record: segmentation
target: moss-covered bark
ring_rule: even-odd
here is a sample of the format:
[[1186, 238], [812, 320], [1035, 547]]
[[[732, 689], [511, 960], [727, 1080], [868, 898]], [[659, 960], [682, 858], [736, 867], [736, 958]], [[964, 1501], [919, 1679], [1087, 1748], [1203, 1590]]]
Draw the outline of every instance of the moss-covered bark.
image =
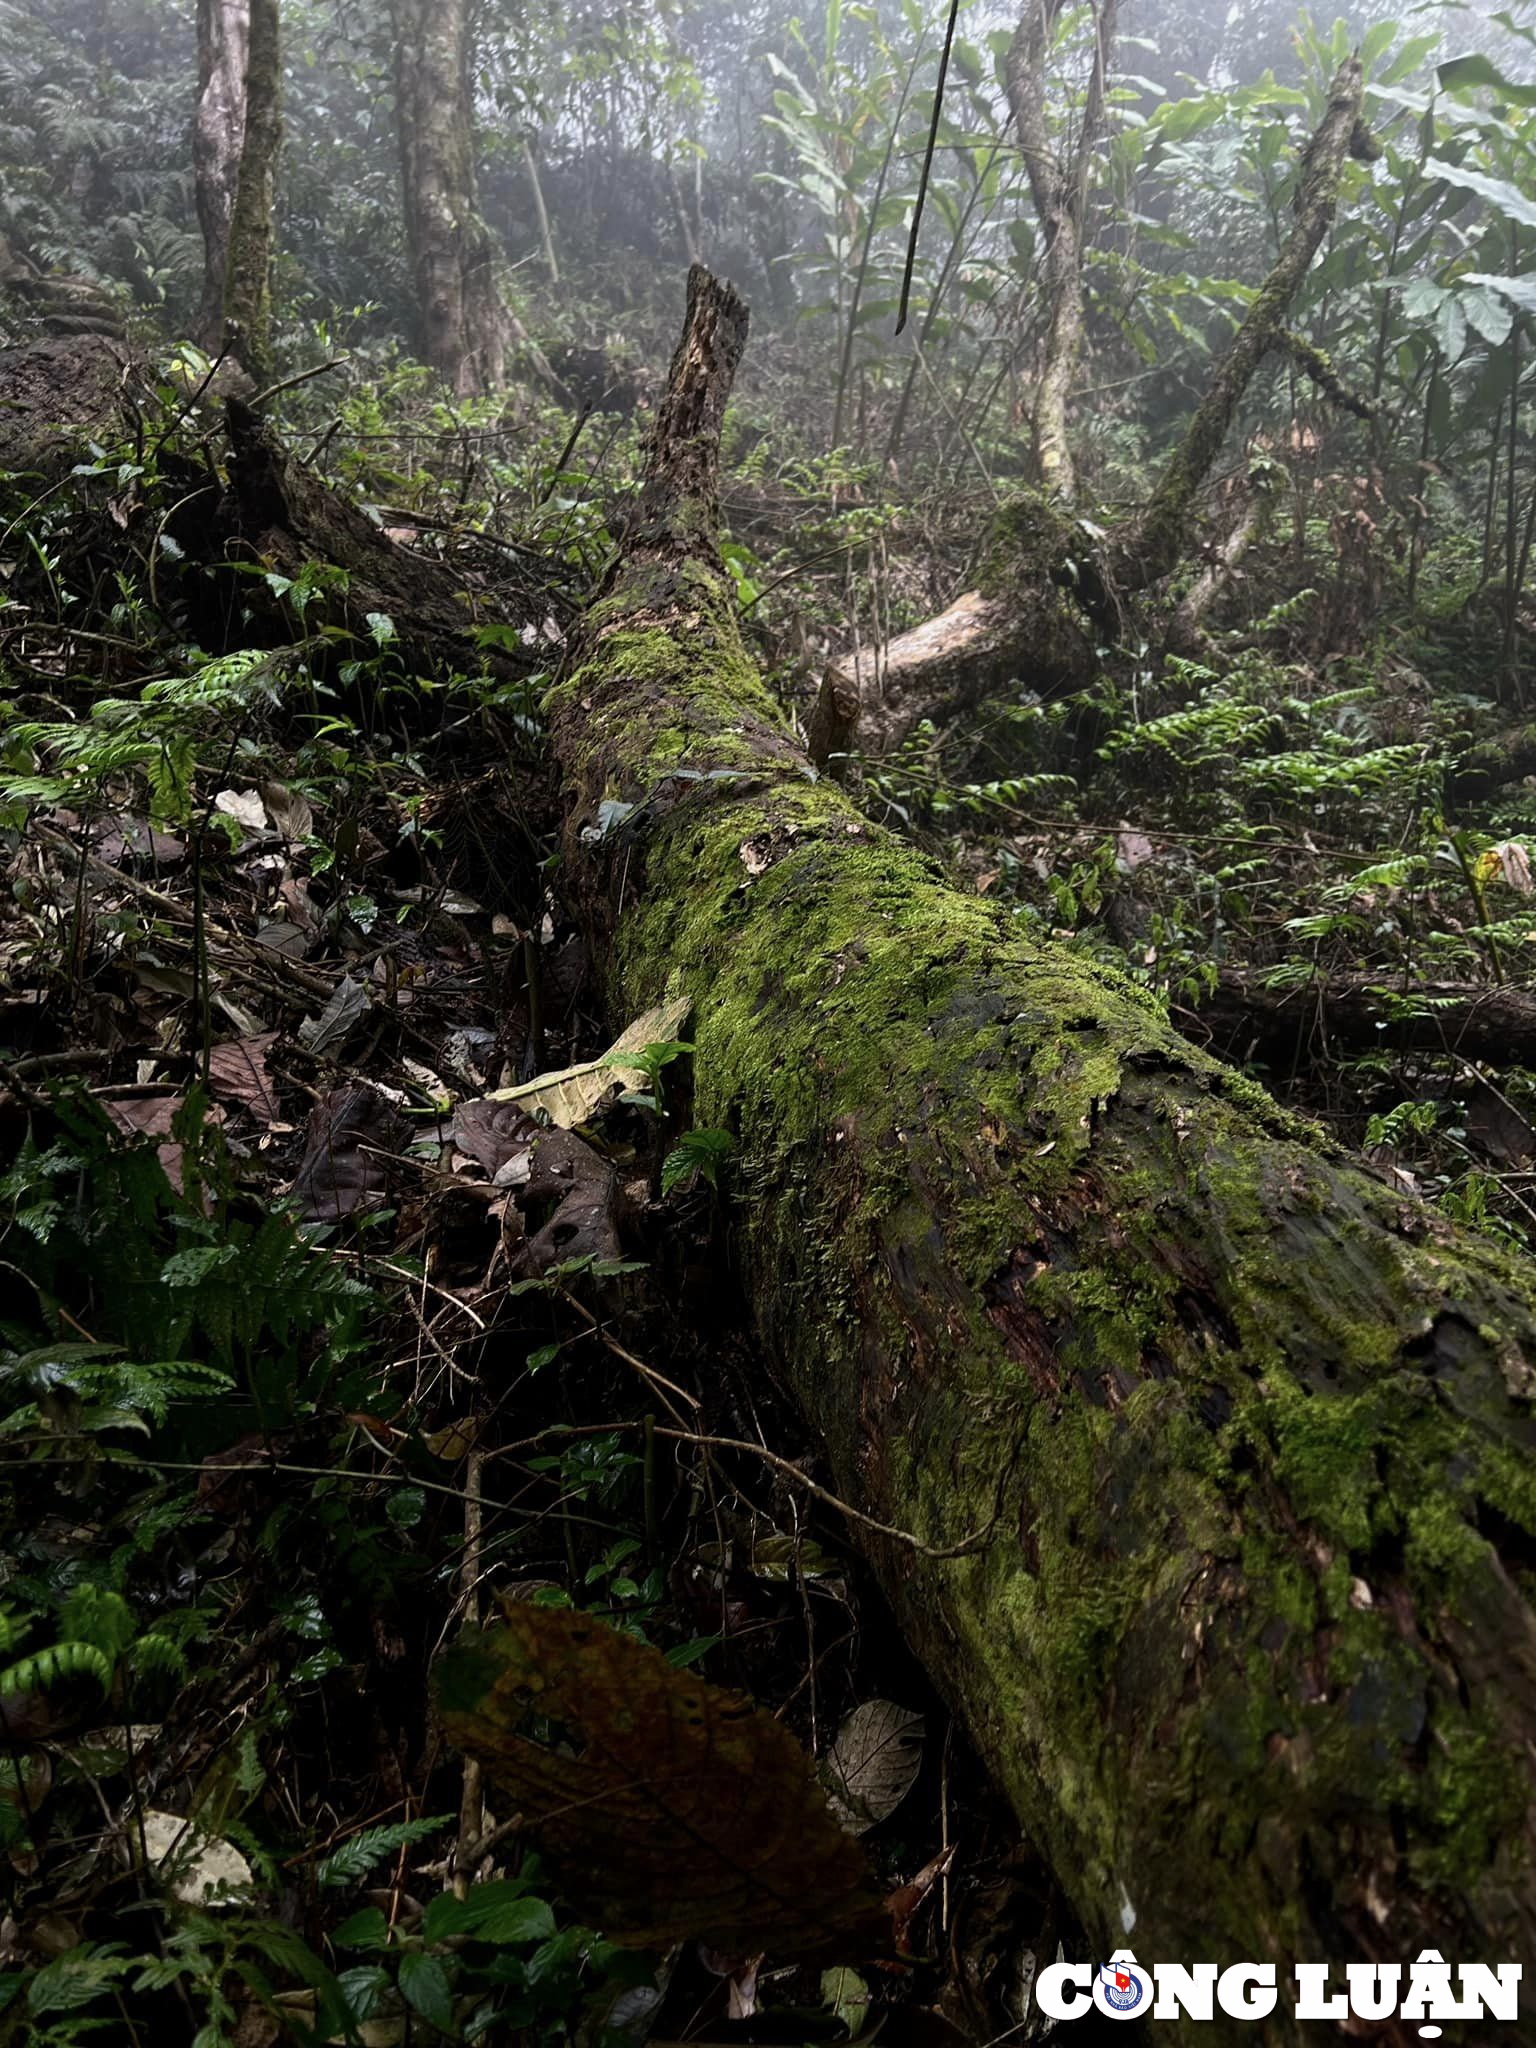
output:
[[1046, 336], [1032, 406], [1032, 439], [1036, 481], [1069, 504], [1077, 496], [1077, 481], [1066, 417], [1084, 335], [1083, 232], [1090, 168], [1104, 125], [1106, 83], [1116, 44], [1118, 0], [1096, 0], [1094, 55], [1070, 157], [1061, 157], [1053, 146], [1046, 104], [1046, 61], [1061, 10], [1061, 0], [1026, 0], [1004, 64], [1009, 103], [1031, 189], [1043, 251], [1041, 284], [1046, 306]]
[[272, 325], [271, 276], [275, 175], [281, 139], [281, 50], [279, 0], [250, 0], [247, 33], [244, 127], [226, 255], [224, 294], [226, 343], [258, 385], [269, 381], [272, 371]]
[[[1024, 938], [1003, 911], [954, 891], [921, 853], [874, 826], [804, 759], [743, 650], [713, 544], [708, 402], [666, 410], [645, 510], [613, 585], [590, 613], [583, 659], [549, 699], [556, 745], [571, 789], [568, 862], [619, 1018], [679, 981], [694, 998], [698, 1121], [735, 1132], [734, 1243], [763, 1334], [851, 1502], [940, 1550], [987, 1531], [963, 1556], [942, 1558], [872, 1538], [867, 1549], [905, 1627], [1106, 1954], [1127, 1936], [1146, 1960], [1411, 1957], [1428, 1944], [1470, 1959], [1535, 1961], [1529, 1746], [1536, 1733], [1535, 1277], [1527, 1263], [1413, 1203], [1170, 1029], [1151, 1000], [1113, 976]], [[731, 297], [695, 271], [690, 336], [673, 376], [728, 382], [743, 318]], [[599, 835], [601, 804], [634, 805], [621, 829]], [[666, 443], [668, 422], [690, 428], [681, 464]]]
[[[1357, 56], [1345, 61], [1331, 85], [1328, 107], [1302, 158], [1294, 204], [1294, 226], [1213, 376], [1189, 427], [1165, 469], [1133, 535], [1120, 551], [1119, 579], [1138, 589], [1172, 571], [1186, 549], [1191, 511], [1257, 367], [1269, 350], [1291, 340], [1284, 330], [1289, 308], [1334, 218], [1344, 165], [1349, 154], [1380, 153], [1361, 127], [1363, 68]], [[1314, 366], [1327, 360], [1313, 349]]]

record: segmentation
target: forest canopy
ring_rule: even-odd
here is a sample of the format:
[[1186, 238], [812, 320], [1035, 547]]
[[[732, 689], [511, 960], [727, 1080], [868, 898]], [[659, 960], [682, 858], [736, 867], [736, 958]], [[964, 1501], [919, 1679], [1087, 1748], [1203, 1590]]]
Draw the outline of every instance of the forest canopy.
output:
[[1518, 5], [1367, 0], [1338, 21], [1251, 0], [822, 0], [801, 10], [713, 0], [0, 0], [0, 2044], [368, 2042], [984, 2044], [1094, 2038], [1111, 2018], [1179, 2040], [1521, 2039], [1536, 2013], [1536, 713], [1534, 709], [1536, 26]]

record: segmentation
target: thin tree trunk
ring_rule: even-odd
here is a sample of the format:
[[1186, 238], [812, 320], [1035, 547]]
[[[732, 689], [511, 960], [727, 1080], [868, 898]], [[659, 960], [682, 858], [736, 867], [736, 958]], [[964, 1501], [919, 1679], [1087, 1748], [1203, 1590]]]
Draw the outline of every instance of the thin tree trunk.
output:
[[[1520, 586], [1519, 505], [1516, 456], [1518, 445], [1520, 361], [1520, 313], [1515, 311], [1508, 343], [1510, 368], [1509, 427], [1506, 467], [1504, 632], [1502, 650], [1502, 692], [1523, 708], [1517, 641]], [[1518, 228], [1513, 222], [1509, 225], [1511, 271], [1518, 274]]]
[[501, 294], [494, 240], [477, 207], [470, 54], [466, 0], [391, 0], [395, 42], [395, 70], [405, 227], [423, 357], [461, 397], [502, 385], [512, 325]]
[[1304, 155], [1294, 207], [1295, 224], [1280, 255], [1213, 376], [1186, 433], [1167, 466], [1124, 553], [1123, 574], [1140, 587], [1168, 573], [1182, 557], [1194, 502], [1225, 440], [1238, 407], [1261, 360], [1281, 339], [1289, 309], [1334, 218], [1345, 160], [1353, 148], [1365, 154], [1375, 148], [1359, 125], [1364, 76], [1358, 58], [1348, 59], [1331, 85], [1328, 108]]
[[[548, 708], [570, 800], [564, 873], [619, 1020], [678, 986], [694, 999], [696, 1122], [734, 1134], [733, 1249], [769, 1353], [822, 1440], [839, 1495], [915, 1540], [860, 1536], [909, 1638], [1072, 1899], [1099, 1954], [1133, 1943], [1148, 1960], [1372, 1961], [1437, 1948], [1454, 1958], [1536, 1962], [1530, 1746], [1536, 1739], [1536, 1621], [1531, 1606], [1536, 1289], [1530, 1264], [1404, 1197], [1256, 1088], [1179, 1038], [1145, 996], [946, 883], [927, 856], [872, 823], [808, 762], [745, 654], [715, 543], [717, 436], [747, 322], [736, 296], [699, 271], [625, 553]], [[1171, 2023], [1170, 2041], [1247, 2042], [1251, 2027]], [[1302, 2039], [1284, 1990], [1265, 2040]]]
[[544, 260], [551, 285], [558, 286], [561, 278], [536, 157], [529, 139], [525, 133], [522, 143], [524, 161], [535, 209]]
[[[1335, 400], [1359, 412], [1363, 404], [1344, 390], [1321, 353], [1286, 330], [1286, 316], [1334, 210], [1345, 155], [1375, 148], [1359, 125], [1361, 67], [1351, 59], [1334, 80], [1329, 106], [1304, 156], [1296, 203], [1298, 220], [1143, 515], [1107, 549], [1108, 569], [1058, 499], [1076, 488], [1072, 470], [1051, 464], [1052, 492], [1029, 495], [997, 517], [978, 583], [943, 615], [901, 636], [884, 651], [885, 700], [858, 719], [862, 743], [876, 752], [895, 744], [922, 718], [943, 718], [979, 700], [998, 680], [1018, 676], [1043, 697], [1082, 684], [1093, 659], [1084, 617], [1098, 637], [1126, 638], [1129, 598], [1175, 570], [1187, 549], [1194, 505], [1258, 363], [1271, 348], [1287, 349]], [[839, 749], [851, 742], [850, 707], [859, 697], [858, 680], [845, 659], [829, 674], [815, 723], [818, 743], [830, 734]], [[1115, 16], [1109, 4], [1099, 13], [1099, 75], [1106, 64]], [[1144, 630], [1162, 635], [1161, 622], [1148, 620]], [[1050, 415], [1042, 446], [1054, 445]], [[1023, 108], [1025, 133], [1033, 117]]]
[[699, 250], [694, 225], [684, 198], [675, 162], [669, 161], [666, 167], [668, 187], [675, 219], [685, 258], [691, 267], [699, 262]]
[[279, 0], [249, 0], [244, 127], [228, 240], [224, 295], [225, 343], [258, 385], [269, 382], [272, 374], [272, 317], [271, 284], [275, 174], [281, 139], [281, 48]]
[[1032, 430], [1037, 481], [1070, 504], [1077, 497], [1077, 481], [1067, 422], [1068, 406], [1083, 341], [1084, 314], [1082, 229], [1092, 158], [1104, 125], [1106, 79], [1115, 46], [1118, 0], [1097, 0], [1095, 48], [1075, 149], [1069, 162], [1060, 161], [1051, 147], [1046, 108], [1046, 68], [1051, 36], [1061, 9], [1061, 0], [1028, 0], [1008, 53], [1006, 71], [1009, 100], [1021, 146], [1043, 244], [1043, 286], [1049, 317], [1043, 361], [1034, 396]]
[[210, 354], [222, 347], [228, 245], [244, 141], [246, 113], [246, 76], [250, 18], [250, 0], [198, 0], [199, 91], [194, 132], [194, 161], [197, 205], [205, 249], [203, 290], [195, 337]]

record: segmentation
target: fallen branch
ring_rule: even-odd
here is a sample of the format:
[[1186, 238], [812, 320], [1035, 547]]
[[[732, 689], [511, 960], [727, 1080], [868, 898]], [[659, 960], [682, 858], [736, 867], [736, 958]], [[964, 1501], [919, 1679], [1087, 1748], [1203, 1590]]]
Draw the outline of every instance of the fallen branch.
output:
[[1379, 1047], [1387, 1050], [1452, 1054], [1536, 1068], [1536, 994], [1510, 985], [1486, 986], [1416, 980], [1410, 988], [1393, 988], [1386, 976], [1363, 974], [1333, 974], [1293, 987], [1271, 987], [1261, 972], [1224, 970], [1217, 987], [1196, 1013], [1195, 1026], [1229, 1057], [1244, 1059], [1260, 1053], [1270, 1060], [1326, 1051], [1330, 1045]]

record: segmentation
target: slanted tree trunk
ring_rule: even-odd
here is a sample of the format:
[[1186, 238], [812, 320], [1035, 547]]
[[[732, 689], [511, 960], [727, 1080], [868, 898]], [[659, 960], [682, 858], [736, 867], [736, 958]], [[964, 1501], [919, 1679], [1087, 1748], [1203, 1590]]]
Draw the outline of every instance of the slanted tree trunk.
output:
[[[623, 556], [548, 707], [570, 801], [565, 868], [618, 1022], [678, 986], [693, 998], [697, 1124], [733, 1132], [733, 1250], [769, 1354], [823, 1442], [838, 1493], [912, 1541], [855, 1529], [903, 1626], [1104, 1955], [1129, 1943], [1144, 1960], [1408, 1960], [1430, 1945], [1454, 1959], [1521, 1960], [1536, 1990], [1533, 1745], [1536, 1740], [1535, 1489], [1536, 1277], [1529, 1263], [1401, 1196], [1312, 1126], [1174, 1034], [1150, 998], [1070, 952], [1041, 946], [818, 778], [744, 651], [715, 541], [717, 434], [747, 324], [734, 293], [694, 270], [686, 325]], [[1170, 2024], [1170, 2040], [1248, 2041], [1249, 2026]], [[1286, 1989], [1264, 2039], [1301, 2041]]]
[[550, 284], [557, 287], [560, 282], [560, 273], [537, 160], [530, 137], [525, 133], [522, 139], [522, 153], [536, 215], [544, 261]]
[[195, 338], [211, 354], [222, 346], [228, 245], [245, 134], [247, 59], [251, 0], [199, 0], [197, 17], [199, 86], [193, 145], [197, 204], [205, 249], [203, 290]]
[[1285, 324], [1289, 308], [1334, 220], [1344, 163], [1352, 150], [1366, 156], [1380, 152], [1361, 127], [1363, 71], [1358, 57], [1343, 63], [1332, 84], [1328, 107], [1305, 152], [1293, 205], [1294, 224], [1281, 253], [1216, 370], [1180, 444], [1167, 465], [1121, 557], [1120, 576], [1138, 589], [1173, 570], [1185, 550], [1194, 503], [1224, 442], [1239, 405], [1260, 362], [1271, 349], [1290, 345]]
[[249, 0], [243, 132], [227, 244], [224, 292], [224, 342], [257, 384], [269, 383], [272, 373], [272, 322], [271, 279], [275, 174], [281, 139], [281, 50], [279, 0]]
[[[1136, 598], [1179, 568], [1189, 547], [1197, 502], [1256, 369], [1272, 348], [1298, 354], [1308, 375], [1356, 410], [1320, 352], [1286, 330], [1286, 315], [1335, 214], [1345, 158], [1376, 148], [1359, 123], [1364, 78], [1358, 60], [1346, 60], [1332, 84], [1328, 107], [1303, 156], [1294, 229], [1212, 378], [1208, 391], [1141, 516], [1104, 544], [1069, 513], [1076, 483], [1066, 445], [1065, 405], [1081, 327], [1080, 228], [1087, 160], [1080, 151], [1068, 178], [1045, 149], [1042, 68], [1049, 37], [1050, 0], [1026, 14], [1010, 51], [1010, 87], [1037, 202], [1057, 223], [1046, 263], [1052, 334], [1035, 409], [1038, 466], [1047, 489], [999, 514], [979, 581], [943, 618], [895, 639], [874, 666], [884, 683], [881, 701], [871, 704], [851, 661], [835, 663], [825, 685], [815, 731], [834, 730], [846, 746], [854, 728], [846, 707], [866, 701], [857, 721], [861, 741], [875, 750], [896, 744], [923, 718], [942, 720], [989, 694], [1002, 674], [1046, 695], [1081, 686], [1094, 671], [1093, 642], [1144, 637], [1151, 646], [1163, 644], [1160, 620], [1135, 621]], [[1114, 0], [1102, 0], [1095, 76], [1100, 90], [1115, 28]], [[1099, 120], [1092, 93], [1083, 121]]]
[[1033, 401], [1032, 433], [1036, 480], [1070, 504], [1077, 497], [1077, 482], [1068, 427], [1068, 405], [1081, 352], [1084, 330], [1083, 225], [1092, 159], [1104, 126], [1106, 80], [1115, 45], [1118, 0], [1096, 0], [1094, 56], [1071, 158], [1061, 159], [1051, 145], [1046, 106], [1047, 57], [1063, 0], [1028, 0], [1005, 61], [1007, 87], [1043, 245], [1042, 281], [1047, 313], [1046, 341]]

